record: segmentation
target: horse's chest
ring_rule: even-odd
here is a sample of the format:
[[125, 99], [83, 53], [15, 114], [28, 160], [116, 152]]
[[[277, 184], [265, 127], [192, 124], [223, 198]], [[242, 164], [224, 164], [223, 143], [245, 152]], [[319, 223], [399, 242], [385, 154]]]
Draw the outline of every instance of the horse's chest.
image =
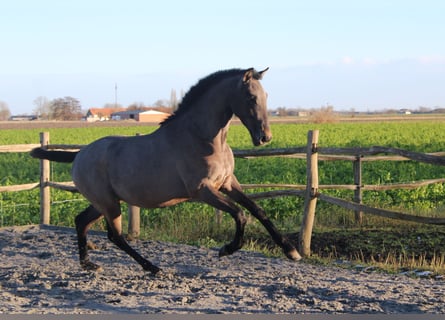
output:
[[219, 189], [222, 185], [226, 183], [228, 179], [232, 176], [234, 168], [234, 164], [233, 159], [230, 155], [226, 155], [217, 159], [208, 159], [207, 174], [207, 179], [215, 188]]

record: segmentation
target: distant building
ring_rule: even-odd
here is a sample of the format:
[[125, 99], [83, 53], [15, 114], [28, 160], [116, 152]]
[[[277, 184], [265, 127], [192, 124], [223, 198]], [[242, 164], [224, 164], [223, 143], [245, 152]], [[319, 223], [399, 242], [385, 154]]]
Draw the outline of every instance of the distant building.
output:
[[124, 120], [135, 120], [139, 117], [138, 116], [140, 112], [141, 114], [142, 110], [128, 110], [124, 109], [126, 110], [115, 112], [114, 111], [111, 115], [111, 120], [115, 120], [119, 121]]
[[171, 115], [168, 113], [162, 112], [155, 110], [149, 109], [151, 110], [129, 110], [125, 108], [91, 108], [86, 112], [85, 120], [89, 122], [104, 121], [113, 120], [117, 121], [128, 120], [133, 120], [141, 122], [153, 122], [157, 123], [161, 122]]
[[400, 114], [404, 114], [408, 115], [413, 113], [408, 109], [400, 109], [398, 113]]
[[152, 122], [157, 123], [161, 122], [171, 115], [170, 114], [154, 110], [125, 110], [127, 111], [114, 112], [111, 116], [111, 120], [134, 120], [140, 122]]
[[13, 121], [29, 121], [36, 120], [39, 118], [35, 115], [14, 115], [8, 118], [10, 119], [8, 120]]
[[85, 118], [85, 120], [89, 122], [104, 121], [111, 120], [111, 115], [112, 113], [126, 110], [125, 108], [90, 108], [87, 112]]

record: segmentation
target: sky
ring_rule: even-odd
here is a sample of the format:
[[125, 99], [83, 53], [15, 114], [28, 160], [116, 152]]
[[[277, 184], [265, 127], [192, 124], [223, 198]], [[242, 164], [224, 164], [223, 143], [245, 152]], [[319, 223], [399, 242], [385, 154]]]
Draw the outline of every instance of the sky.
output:
[[161, 99], [169, 99], [173, 88], [178, 94], [185, 92], [200, 79], [217, 70], [254, 67], [258, 70], [270, 67], [262, 82], [268, 94], [268, 108], [317, 108], [331, 104], [337, 110], [373, 111], [396, 108], [445, 107], [445, 1], [435, 0], [414, 1], [410, 0], [304, 0], [248, 0], [203, 1], [87, 0], [15, 0], [0, 2], [0, 100], [6, 103], [13, 114], [31, 114], [35, 108], [34, 100], [38, 97], [45, 97], [50, 100], [69, 96], [79, 100], [83, 109], [102, 106], [116, 101], [124, 107], [136, 102], [151, 105]]

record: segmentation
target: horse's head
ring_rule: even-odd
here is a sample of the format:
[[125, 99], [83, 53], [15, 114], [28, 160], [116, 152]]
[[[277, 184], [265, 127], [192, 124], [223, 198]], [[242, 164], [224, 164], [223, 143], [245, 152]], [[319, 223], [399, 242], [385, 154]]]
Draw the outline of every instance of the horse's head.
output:
[[264, 74], [268, 69], [258, 72], [252, 68], [245, 72], [239, 84], [240, 93], [238, 101], [232, 105], [232, 111], [241, 121], [248, 130], [251, 136], [253, 144], [256, 146], [262, 145], [268, 142], [273, 138], [269, 126], [267, 112], [267, 94], [264, 90], [259, 80], [261, 80]]

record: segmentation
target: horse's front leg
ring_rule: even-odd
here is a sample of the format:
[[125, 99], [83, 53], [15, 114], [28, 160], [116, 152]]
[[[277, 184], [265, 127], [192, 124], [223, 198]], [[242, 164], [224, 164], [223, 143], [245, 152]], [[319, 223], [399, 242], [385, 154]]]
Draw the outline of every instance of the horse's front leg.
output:
[[233, 203], [227, 199], [220, 195], [218, 191], [211, 187], [204, 187], [199, 190], [199, 198], [204, 202], [218, 209], [229, 213], [234, 218], [236, 226], [236, 230], [235, 235], [233, 241], [225, 245], [220, 249], [219, 254], [220, 257], [232, 254], [243, 246], [244, 240], [244, 228], [247, 220], [242, 210]]
[[302, 258], [295, 247], [291, 244], [289, 240], [280, 233], [276, 228], [272, 222], [266, 215], [263, 209], [257, 205], [254, 201], [247, 197], [243, 192], [240, 185], [234, 176], [230, 188], [222, 188], [221, 191], [227, 195], [231, 199], [247, 209], [254, 216], [259, 220], [269, 233], [274, 241], [276, 243], [281, 247], [284, 253], [289, 259], [298, 261]]

